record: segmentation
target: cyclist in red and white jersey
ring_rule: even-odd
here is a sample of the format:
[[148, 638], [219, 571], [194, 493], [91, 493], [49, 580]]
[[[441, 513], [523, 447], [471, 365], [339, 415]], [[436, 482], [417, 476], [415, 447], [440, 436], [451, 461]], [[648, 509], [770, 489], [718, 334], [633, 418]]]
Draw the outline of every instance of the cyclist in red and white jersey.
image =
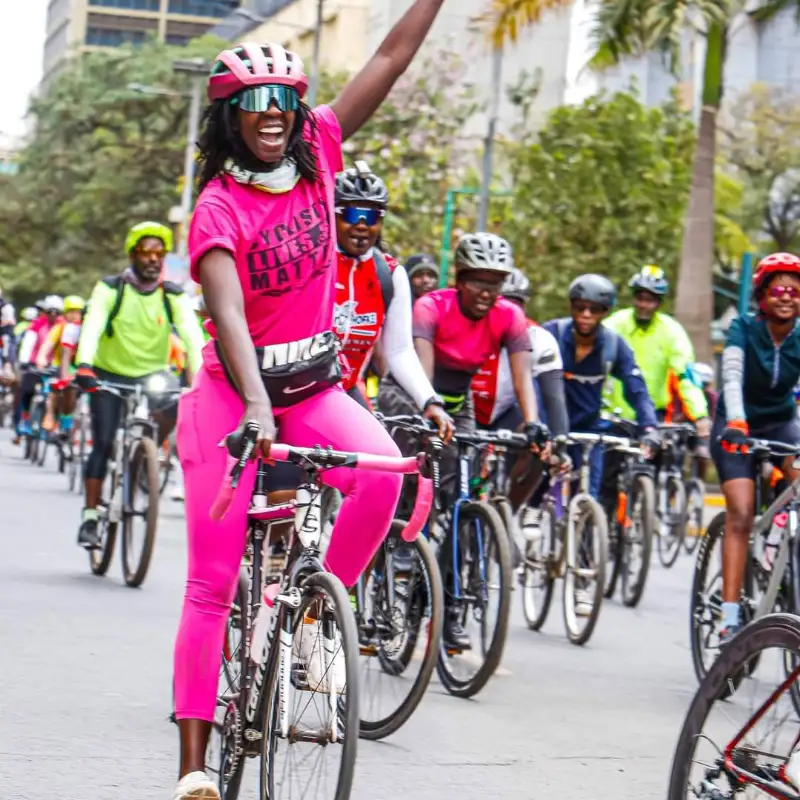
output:
[[343, 386], [350, 395], [364, 406], [369, 406], [359, 386], [378, 348], [382, 359], [398, 384], [439, 428], [441, 435], [449, 439], [452, 433], [452, 424], [444, 409], [444, 403], [435, 393], [414, 349], [411, 333], [411, 292], [406, 270], [380, 248], [380, 238], [383, 218], [390, 198], [384, 181], [372, 173], [362, 160], [336, 177], [335, 203], [338, 249], [334, 323], [334, 331], [339, 339], [344, 357]]

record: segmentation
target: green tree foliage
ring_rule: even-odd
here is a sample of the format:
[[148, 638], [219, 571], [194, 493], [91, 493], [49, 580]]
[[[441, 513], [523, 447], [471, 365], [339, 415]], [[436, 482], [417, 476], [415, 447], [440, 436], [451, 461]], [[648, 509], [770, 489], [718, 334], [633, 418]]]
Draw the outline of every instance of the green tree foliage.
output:
[[720, 146], [721, 164], [726, 173], [743, 185], [742, 211], [745, 225], [752, 235], [760, 240], [759, 249], [765, 252], [772, 250], [796, 251], [799, 245], [800, 217], [800, 98], [797, 94], [775, 87], [756, 85], [737, 98], [722, 121]]
[[517, 264], [530, 276], [536, 288], [530, 309], [535, 318], [545, 320], [565, 313], [567, 285], [580, 273], [595, 272], [609, 276], [624, 296], [628, 278], [644, 263], [659, 263], [674, 281], [679, 259], [681, 223], [690, 182], [694, 131], [691, 121], [672, 102], [661, 108], [645, 108], [632, 93], [593, 96], [578, 106], [564, 106], [553, 111], [534, 144], [520, 147], [511, 157], [511, 173], [515, 178], [514, 195], [504, 227], [515, 249]]
[[[91, 53], [75, 60], [31, 105], [37, 131], [21, 156], [18, 175], [5, 179], [0, 196], [0, 263], [8, 266], [0, 270], [1, 285], [16, 292], [87, 291], [100, 275], [117, 270], [123, 261], [122, 247], [126, 230], [131, 224], [149, 218], [165, 220], [170, 207], [179, 203], [179, 182], [182, 175], [188, 111], [189, 76], [173, 72], [172, 61], [177, 58], [213, 58], [224, 43], [207, 36], [182, 49], [152, 42], [136, 49]], [[168, 94], [146, 94], [131, 87], [132, 83], [157, 89]]]
[[[464, 136], [464, 128], [479, 108], [472, 87], [465, 82], [466, 64], [459, 56], [449, 52], [430, 48], [425, 50], [398, 82], [378, 113], [343, 147], [347, 166], [362, 158], [387, 181], [390, 193], [390, 208], [386, 218], [384, 237], [390, 251], [403, 257], [422, 250], [436, 255], [441, 247], [445, 197], [448, 189], [463, 186], [471, 177], [470, 171], [476, 162], [475, 143]], [[321, 86], [320, 96], [324, 103], [333, 98], [346, 79], [346, 75], [327, 76]], [[456, 222], [466, 225], [468, 220], [462, 216]]]

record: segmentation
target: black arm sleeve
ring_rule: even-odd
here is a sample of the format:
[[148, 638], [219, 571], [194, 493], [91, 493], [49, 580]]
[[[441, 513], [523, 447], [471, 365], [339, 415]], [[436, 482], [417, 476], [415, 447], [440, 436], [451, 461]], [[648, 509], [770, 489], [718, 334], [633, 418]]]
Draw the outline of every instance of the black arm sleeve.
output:
[[569, 431], [569, 424], [567, 412], [562, 370], [553, 370], [541, 374], [537, 378], [551, 433], [555, 435], [566, 435]]

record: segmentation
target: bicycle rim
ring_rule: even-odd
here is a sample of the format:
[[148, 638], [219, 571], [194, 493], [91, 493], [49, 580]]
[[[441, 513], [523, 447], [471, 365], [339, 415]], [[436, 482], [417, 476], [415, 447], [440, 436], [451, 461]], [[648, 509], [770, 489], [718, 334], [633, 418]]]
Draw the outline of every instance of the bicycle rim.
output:
[[409, 545], [399, 537], [405, 522], [395, 520], [389, 536], [383, 545], [365, 587], [367, 608], [359, 612], [359, 630], [361, 662], [360, 691], [361, 737], [374, 740], [385, 738], [398, 730], [410, 717], [422, 699], [436, 665], [442, 632], [444, 599], [439, 569], [429, 543], [421, 536]]
[[[760, 796], [797, 797], [796, 792], [786, 783], [781, 771], [800, 733], [800, 723], [788, 688], [800, 678], [800, 667], [794, 667], [788, 677], [783, 664], [787, 658], [796, 665], [800, 659], [800, 621], [792, 615], [776, 614], [763, 617], [745, 628], [724, 648], [700, 685], [688, 711], [674, 756], [667, 800], [689, 798], [723, 798]], [[748, 793], [748, 787], [755, 787], [758, 780], [766, 781], [776, 792]]]
[[604, 512], [598, 503], [586, 495], [579, 502], [578, 512], [575, 516], [575, 529], [574, 534], [576, 551], [573, 557], [573, 566], [567, 564], [563, 582], [563, 612], [565, 626], [570, 643], [581, 646], [589, 640], [597, 623], [604, 595], [605, 577], [605, 568], [607, 560], [607, 524]]
[[[347, 592], [337, 577], [327, 573], [317, 573], [308, 577], [303, 586], [301, 607], [294, 613], [294, 641], [291, 647], [283, 646], [277, 660], [287, 657], [292, 660], [286, 696], [281, 696], [278, 676], [274, 674], [266, 705], [266, 727], [262, 744], [260, 786], [260, 800], [289, 800], [296, 798], [348, 800], [352, 786], [359, 731], [359, 686], [358, 635]], [[307, 671], [297, 658], [298, 641], [309, 624], [304, 621], [305, 612], [314, 604], [320, 624], [312, 630], [324, 631], [330, 640], [337, 629], [340, 637], [339, 648], [334, 643], [334, 651], [341, 650], [344, 656], [346, 680], [344, 693], [332, 697], [327, 691], [312, 691], [307, 684]], [[285, 739], [279, 728], [280, 708], [287, 708], [289, 734]], [[339, 722], [333, 722], [333, 706]], [[275, 640], [282, 641], [285, 631]], [[289, 772], [294, 767], [298, 768], [296, 774]]]
[[700, 541], [705, 534], [704, 516], [705, 502], [705, 487], [702, 481], [698, 479], [693, 479], [686, 483], [686, 525], [683, 540], [686, 551], [691, 554], [695, 551]]
[[[122, 560], [124, 580], [128, 586], [134, 588], [140, 586], [147, 574], [155, 542], [158, 517], [158, 479], [158, 456], [155, 444], [150, 438], [143, 438], [137, 442], [130, 457], [128, 487], [129, 493], [123, 514]], [[142, 543], [137, 546], [134, 534], [134, 520], [141, 520], [144, 528]], [[144, 495], [142, 509], [137, 508], [137, 489], [141, 487], [141, 483], [146, 483], [148, 490]]]
[[508, 542], [502, 522], [494, 509], [483, 501], [463, 503], [459, 508], [459, 545], [461, 600], [453, 599], [452, 550], [452, 533], [447, 537], [439, 552], [439, 562], [443, 573], [450, 576], [444, 582], [445, 590], [446, 614], [451, 613], [447, 607], [448, 601], [458, 608], [459, 620], [472, 641], [470, 650], [447, 650], [443, 641], [437, 663], [437, 672], [442, 683], [450, 694], [461, 697], [472, 697], [482, 689], [494, 673], [502, 659], [509, 623], [511, 584], [511, 570]]

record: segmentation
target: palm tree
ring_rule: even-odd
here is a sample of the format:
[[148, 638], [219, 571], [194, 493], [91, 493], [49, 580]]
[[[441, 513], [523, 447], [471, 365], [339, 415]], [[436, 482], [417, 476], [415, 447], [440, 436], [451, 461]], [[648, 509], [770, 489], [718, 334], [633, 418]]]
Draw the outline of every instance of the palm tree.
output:
[[[714, 173], [717, 119], [723, 93], [723, 79], [729, 29], [735, 17], [744, 10], [746, 0], [692, 0], [686, 3], [677, 3], [672, 0], [600, 0], [594, 37], [597, 49], [590, 65], [598, 69], [609, 66], [628, 56], [636, 56], [654, 50], [663, 52], [673, 69], [677, 67], [680, 44], [686, 30], [691, 26], [706, 39], [697, 145], [695, 150], [690, 195], [684, 223], [680, 269], [677, 282], [675, 311], [694, 343], [697, 359], [711, 361], [710, 327], [713, 311], [712, 267], [714, 260]], [[493, 0], [491, 13], [492, 33], [495, 46], [501, 47], [509, 40], [514, 41], [522, 28], [535, 24], [546, 10], [572, 5], [572, 0]], [[799, 0], [768, 0], [752, 16], [758, 21], [766, 21], [790, 4], [800, 5]]]

